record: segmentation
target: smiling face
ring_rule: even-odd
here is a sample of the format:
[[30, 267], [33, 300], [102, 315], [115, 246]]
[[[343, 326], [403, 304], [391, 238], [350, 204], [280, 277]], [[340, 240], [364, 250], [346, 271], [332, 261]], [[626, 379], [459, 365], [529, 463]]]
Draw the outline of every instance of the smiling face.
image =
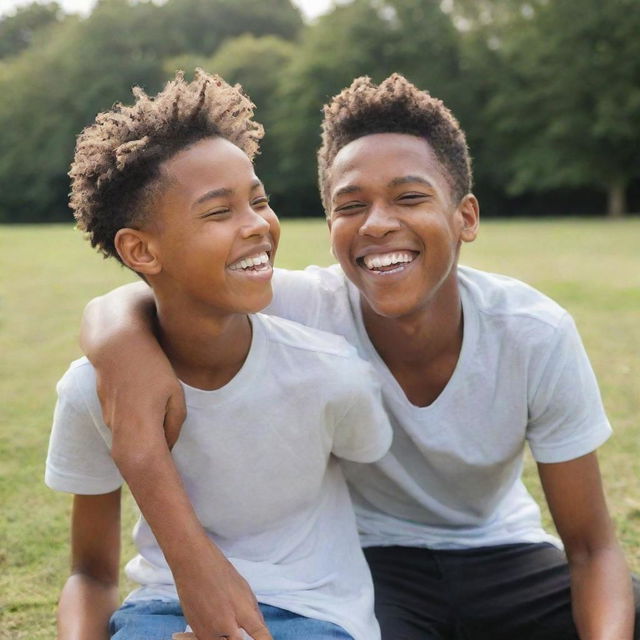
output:
[[255, 312], [265, 307], [272, 298], [271, 283], [273, 261], [279, 238], [279, 223], [269, 204], [263, 185], [255, 175], [253, 165], [244, 152], [223, 137], [203, 139], [180, 152], [162, 164], [163, 185], [149, 216], [152, 221], [147, 232], [150, 252], [157, 258], [157, 267], [147, 277], [157, 296], [188, 309], [200, 306], [206, 313], [225, 314]]
[[478, 207], [475, 197], [469, 194], [457, 203], [452, 200], [450, 184], [441, 164], [425, 140], [411, 135], [385, 133], [364, 136], [343, 147], [337, 155], [330, 169], [330, 226], [332, 249], [347, 276], [361, 291], [364, 311], [391, 318], [405, 317], [418, 313], [439, 297], [455, 291], [456, 283], [455, 269], [461, 241], [473, 241], [477, 233]]

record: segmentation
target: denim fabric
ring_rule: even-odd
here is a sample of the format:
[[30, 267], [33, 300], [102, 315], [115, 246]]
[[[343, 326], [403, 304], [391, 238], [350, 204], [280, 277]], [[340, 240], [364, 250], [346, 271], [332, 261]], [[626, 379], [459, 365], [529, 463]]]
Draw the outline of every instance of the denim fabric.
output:
[[[184, 631], [187, 624], [178, 601], [167, 602], [158, 600], [125, 603], [114, 613], [110, 621], [110, 631], [112, 640], [170, 640], [173, 633]], [[353, 638], [340, 627], [332, 623], [304, 617], [279, 608], [261, 604], [260, 608], [274, 640], [353, 640]]]

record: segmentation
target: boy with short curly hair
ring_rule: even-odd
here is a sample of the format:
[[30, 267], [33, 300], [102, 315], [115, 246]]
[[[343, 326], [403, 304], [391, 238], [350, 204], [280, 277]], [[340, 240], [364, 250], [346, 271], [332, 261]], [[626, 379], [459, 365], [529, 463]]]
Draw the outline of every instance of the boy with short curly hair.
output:
[[[102, 420], [94, 370], [86, 359], [75, 361], [60, 382], [45, 477], [49, 487], [74, 494], [71, 542], [72, 572], [62, 591], [59, 608], [59, 639], [168, 640], [190, 622], [200, 638], [223, 637], [240, 640], [243, 627], [254, 639], [375, 640], [380, 634], [373, 612], [373, 586], [359, 543], [348, 491], [337, 458], [368, 463], [384, 455], [392, 435], [369, 367], [342, 338], [256, 313], [270, 301], [272, 268], [280, 227], [252, 163], [263, 128], [252, 120], [253, 106], [237, 87], [228, 86], [221, 78], [199, 72], [189, 84], [180, 74], [153, 98], [136, 89], [136, 104], [103, 113], [79, 136], [72, 170], [72, 204], [80, 227], [104, 256], [113, 256], [144, 278], [152, 289], [157, 310], [156, 333], [182, 382], [188, 410], [182, 433], [171, 454], [165, 441], [155, 438], [122, 444]], [[144, 478], [130, 488], [144, 511], [133, 533], [137, 554], [127, 565], [127, 575], [140, 586], [117, 609], [120, 526], [120, 490], [123, 480], [115, 461], [142, 459], [152, 448], [154, 465], [170, 470], [164, 475], [142, 466]], [[179, 600], [200, 564], [208, 567], [213, 556], [224, 568], [214, 576], [217, 585], [199, 592], [202, 600], [224, 598], [229, 587], [244, 595], [250, 611], [235, 623], [232, 631], [218, 629]], [[187, 489], [178, 506], [188, 513], [182, 525], [169, 518], [177, 503], [164, 493], [163, 483]]]
[[[457, 265], [461, 244], [475, 240], [479, 224], [479, 205], [471, 190], [470, 160], [463, 131], [443, 104], [395, 73], [378, 85], [361, 77], [324, 107], [323, 143], [318, 156], [321, 193], [329, 222], [332, 250], [340, 265], [297, 272], [277, 271], [270, 313], [342, 335], [374, 366], [394, 429], [394, 442], [388, 454], [372, 466], [343, 464], [351, 488], [362, 544], [374, 578], [377, 613], [384, 640], [466, 638], [470, 640], [632, 639], [634, 622], [633, 585], [607, 510], [595, 451], [611, 433], [591, 367], [570, 314], [546, 296], [517, 280]], [[168, 402], [180, 402], [180, 389], [167, 377], [165, 360], [144, 324], [145, 296], [142, 286], [111, 294], [89, 308], [94, 330], [84, 345], [110, 383], [105, 404], [117, 416], [135, 410], [132, 399], [144, 394], [158, 417]], [[543, 530], [539, 509], [521, 480], [525, 444], [532, 450], [553, 519], [564, 544]], [[118, 365], [142, 357], [164, 382], [159, 393], [146, 392], [139, 380], [118, 381], [119, 372], [104, 355], [105, 347], [118, 353]], [[136, 437], [136, 428], [125, 428], [118, 418], [113, 425], [124, 443]], [[141, 415], [138, 423], [158, 435], [162, 427]], [[137, 327], [128, 337], [121, 318]], [[167, 427], [169, 438], [175, 437], [175, 419]], [[214, 606], [203, 606], [209, 616], [218, 616]]]

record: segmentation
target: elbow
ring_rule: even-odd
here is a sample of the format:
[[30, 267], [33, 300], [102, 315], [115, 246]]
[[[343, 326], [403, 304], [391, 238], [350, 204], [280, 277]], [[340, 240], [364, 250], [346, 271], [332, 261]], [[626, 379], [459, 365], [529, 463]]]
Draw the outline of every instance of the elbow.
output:
[[131, 475], [137, 473], [143, 473], [147, 470], [157, 465], [161, 457], [169, 454], [168, 447], [164, 439], [158, 442], [150, 442], [145, 439], [142, 439], [133, 446], [118, 445], [115, 441], [111, 451], [111, 455], [122, 476], [126, 479]]
[[119, 585], [119, 577], [117, 571], [96, 569], [95, 567], [80, 567], [73, 568], [69, 577], [68, 582], [75, 582], [84, 583], [105, 590], [117, 590]]
[[623, 556], [622, 551], [612, 527], [600, 536], [591, 537], [587, 536], [577, 536], [573, 538], [563, 539], [567, 560], [571, 566], [575, 566], [587, 564], [598, 558]]

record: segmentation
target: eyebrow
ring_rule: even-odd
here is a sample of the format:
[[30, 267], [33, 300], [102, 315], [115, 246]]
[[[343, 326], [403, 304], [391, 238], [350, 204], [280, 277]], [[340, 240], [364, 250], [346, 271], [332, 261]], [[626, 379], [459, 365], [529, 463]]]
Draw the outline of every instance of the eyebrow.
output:
[[388, 186], [392, 186], [392, 187], [410, 183], [417, 183], [422, 184], [430, 188], [434, 188], [434, 186], [431, 182], [424, 178], [419, 176], [409, 175], [408, 176], [398, 177], [391, 180]]
[[[234, 195], [234, 190], [223, 186], [222, 188], [210, 190], [201, 196], [193, 203], [192, 208], [205, 202], [212, 199]], [[252, 192], [264, 185], [262, 183], [258, 178], [251, 183], [250, 191]]]
[[[434, 185], [426, 179], [419, 176], [409, 175], [395, 178], [390, 181], [387, 186], [392, 187], [400, 186], [405, 184], [414, 183], [422, 184], [430, 188], [435, 189]], [[334, 194], [332, 199], [333, 203], [338, 197], [357, 192], [363, 188], [358, 185], [347, 185], [337, 190]]]
[[339, 189], [333, 194], [332, 201], [334, 201], [340, 196], [356, 192], [361, 190], [361, 187], [357, 185], [349, 185]]

